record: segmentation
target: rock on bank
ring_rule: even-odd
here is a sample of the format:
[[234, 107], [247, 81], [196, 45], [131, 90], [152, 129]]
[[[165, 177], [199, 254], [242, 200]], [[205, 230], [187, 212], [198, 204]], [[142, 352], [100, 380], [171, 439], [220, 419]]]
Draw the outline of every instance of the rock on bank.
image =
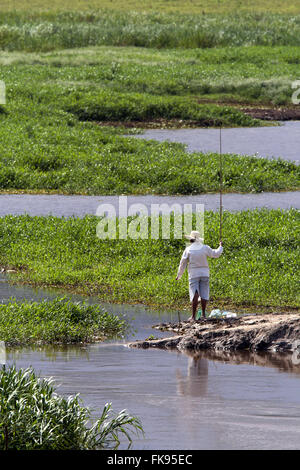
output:
[[278, 351], [293, 351], [297, 345], [295, 341], [300, 341], [300, 314], [267, 314], [263, 315], [243, 316], [237, 318], [219, 319], [210, 319], [210, 318], [192, 323], [186, 322], [168, 324], [164, 323], [153, 327], [163, 331], [171, 331], [177, 334], [171, 337], [138, 341], [129, 344], [130, 347], [171, 349], [176, 348], [180, 350], [201, 350], [205, 349], [226, 350], [242, 350], [261, 351], [265, 350]]

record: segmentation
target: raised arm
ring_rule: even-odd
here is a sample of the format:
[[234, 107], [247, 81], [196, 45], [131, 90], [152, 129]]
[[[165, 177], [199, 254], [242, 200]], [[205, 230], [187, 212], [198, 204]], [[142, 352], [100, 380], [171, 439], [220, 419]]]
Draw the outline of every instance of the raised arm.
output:
[[222, 243], [220, 240], [220, 244], [218, 248], [217, 249], [213, 249], [207, 245], [206, 246], [206, 252], [207, 256], [212, 258], [216, 258], [220, 257], [223, 251], [223, 248]]

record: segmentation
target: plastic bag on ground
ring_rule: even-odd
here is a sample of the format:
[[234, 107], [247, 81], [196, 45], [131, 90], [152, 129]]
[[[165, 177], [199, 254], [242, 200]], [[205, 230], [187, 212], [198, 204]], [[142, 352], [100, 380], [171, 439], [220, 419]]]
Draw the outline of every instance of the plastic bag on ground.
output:
[[213, 317], [217, 318], [220, 317], [225, 318], [236, 318], [237, 316], [237, 314], [233, 312], [229, 312], [225, 311], [223, 312], [219, 309], [213, 309], [210, 314], [209, 317]]
[[221, 317], [222, 315], [222, 313], [220, 309], [213, 309], [210, 314], [209, 317]]

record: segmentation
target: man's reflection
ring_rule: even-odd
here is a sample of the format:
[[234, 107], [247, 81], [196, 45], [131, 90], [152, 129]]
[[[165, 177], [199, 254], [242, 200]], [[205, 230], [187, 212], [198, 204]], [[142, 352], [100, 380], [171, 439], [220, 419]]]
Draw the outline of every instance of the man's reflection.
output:
[[180, 370], [176, 370], [177, 386], [177, 395], [184, 396], [198, 397], [207, 395], [208, 381], [208, 366], [209, 360], [212, 362], [219, 362], [235, 364], [245, 364], [269, 367], [274, 367], [282, 371], [292, 372], [298, 374], [300, 373], [300, 366], [293, 364], [292, 355], [287, 353], [282, 353], [238, 351], [216, 351], [212, 350], [199, 352], [185, 350], [183, 354], [188, 355], [188, 367], [186, 376], [183, 375]]
[[204, 353], [196, 352], [192, 352], [184, 351], [188, 356], [188, 362], [187, 375], [185, 378], [178, 369], [176, 373], [177, 381], [177, 391], [179, 395], [184, 396], [196, 396], [194, 397], [204, 396], [207, 394], [208, 372], [208, 359], [204, 355]]

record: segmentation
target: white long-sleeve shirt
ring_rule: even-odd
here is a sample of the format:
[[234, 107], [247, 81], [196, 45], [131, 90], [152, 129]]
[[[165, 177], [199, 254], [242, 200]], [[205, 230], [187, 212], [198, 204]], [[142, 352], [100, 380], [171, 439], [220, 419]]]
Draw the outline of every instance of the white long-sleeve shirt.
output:
[[221, 246], [217, 249], [213, 249], [207, 245], [197, 242], [195, 242], [188, 246], [183, 253], [178, 270], [177, 276], [179, 280], [182, 276], [188, 264], [188, 274], [190, 279], [201, 276], [209, 277], [209, 267], [207, 257], [216, 258], [220, 257], [223, 251], [223, 247]]

